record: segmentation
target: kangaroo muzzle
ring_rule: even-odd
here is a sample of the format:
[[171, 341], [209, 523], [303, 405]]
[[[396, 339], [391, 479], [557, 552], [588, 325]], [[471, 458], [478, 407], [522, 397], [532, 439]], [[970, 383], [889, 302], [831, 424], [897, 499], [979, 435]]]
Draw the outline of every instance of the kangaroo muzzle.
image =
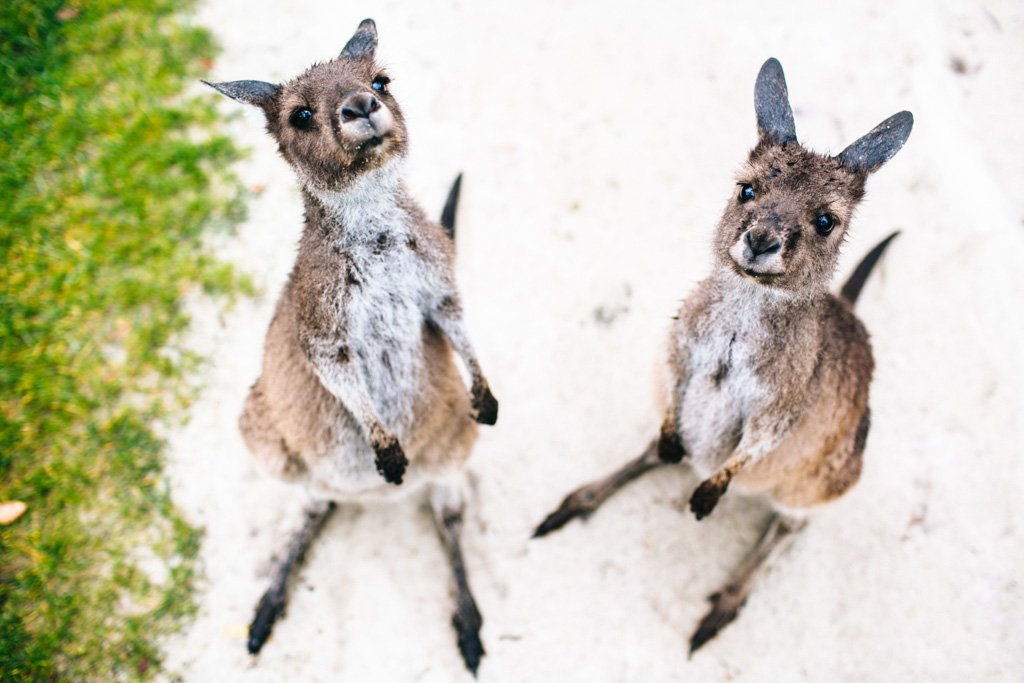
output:
[[782, 249], [782, 241], [777, 231], [764, 225], [757, 225], [745, 231], [729, 250], [729, 254], [740, 270], [749, 275], [774, 275], [781, 274], [785, 271], [781, 255]]
[[339, 108], [339, 118], [343, 134], [357, 144], [387, 136], [392, 131], [394, 120], [392, 114], [374, 95], [364, 92], [357, 92], [344, 98]]

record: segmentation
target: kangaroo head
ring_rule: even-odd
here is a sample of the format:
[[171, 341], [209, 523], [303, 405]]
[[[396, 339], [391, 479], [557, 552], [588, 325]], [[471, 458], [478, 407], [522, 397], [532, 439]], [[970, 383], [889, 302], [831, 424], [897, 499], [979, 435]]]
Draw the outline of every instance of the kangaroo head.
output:
[[207, 84], [229, 97], [260, 108], [266, 116], [268, 132], [278, 141], [280, 153], [295, 169], [302, 183], [314, 191], [342, 190], [359, 174], [379, 167], [393, 158], [404, 156], [407, 149], [407, 133], [400, 109], [389, 91], [390, 76], [375, 62], [377, 35], [374, 21], [365, 19], [338, 56], [329, 62], [316, 64], [299, 76], [281, 85], [249, 80]]
[[763, 64], [754, 89], [759, 140], [737, 178], [737, 191], [725, 210], [717, 230], [715, 245], [717, 263], [743, 277], [778, 291], [796, 295], [815, 294], [827, 288], [836, 266], [839, 251], [856, 206], [863, 197], [866, 177], [895, 155], [910, 134], [914, 117], [904, 110], [886, 120], [834, 157], [818, 154], [798, 144], [783, 71], [778, 61], [773, 58]]

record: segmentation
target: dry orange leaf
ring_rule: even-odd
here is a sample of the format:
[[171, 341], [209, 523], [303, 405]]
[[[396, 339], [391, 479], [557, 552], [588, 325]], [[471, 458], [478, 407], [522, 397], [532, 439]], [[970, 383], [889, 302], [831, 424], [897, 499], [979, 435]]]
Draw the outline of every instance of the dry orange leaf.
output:
[[248, 625], [241, 623], [233, 623], [224, 627], [221, 631], [221, 635], [233, 640], [246, 640], [248, 637]]
[[23, 502], [19, 501], [0, 502], [0, 525], [7, 525], [12, 523], [18, 519], [27, 509], [27, 505]]

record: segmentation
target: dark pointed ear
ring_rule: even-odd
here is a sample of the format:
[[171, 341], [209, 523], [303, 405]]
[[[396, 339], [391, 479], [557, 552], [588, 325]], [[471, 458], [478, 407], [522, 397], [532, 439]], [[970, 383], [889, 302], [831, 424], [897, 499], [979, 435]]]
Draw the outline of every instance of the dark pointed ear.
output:
[[758, 129], [760, 136], [781, 143], [797, 140], [792, 110], [788, 98], [788, 92], [784, 75], [781, 65], [775, 58], [769, 58], [762, 66], [757, 78], [754, 98]]
[[257, 80], [242, 80], [229, 82], [211, 83], [206, 81], [202, 82], [234, 100], [257, 106], [266, 111], [273, 103], [280, 91], [280, 86]]
[[358, 59], [367, 57], [373, 58], [378, 42], [376, 27], [373, 19], [364, 19], [359, 25], [356, 31], [342, 50], [339, 56]]
[[895, 155], [901, 148], [908, 138], [913, 126], [913, 115], [907, 111], [902, 111], [888, 118], [865, 135], [850, 145], [834, 158], [849, 168], [866, 174], [875, 171]]

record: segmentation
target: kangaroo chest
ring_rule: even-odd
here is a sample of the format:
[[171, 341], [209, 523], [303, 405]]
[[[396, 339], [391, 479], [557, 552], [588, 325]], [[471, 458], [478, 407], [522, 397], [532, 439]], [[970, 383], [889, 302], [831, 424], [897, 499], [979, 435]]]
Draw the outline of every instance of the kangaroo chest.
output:
[[756, 364], [760, 355], [760, 338], [765, 332], [757, 325], [741, 318], [732, 320], [724, 316], [707, 327], [703, 334], [687, 334], [675, 342], [686, 346], [689, 360], [688, 381], [684, 383], [677, 405], [680, 415], [680, 434], [684, 446], [698, 472], [705, 476], [716, 469], [733, 452], [740, 440], [744, 423], [750, 416], [752, 407], [765, 398], [768, 388], [758, 375]]
[[423, 332], [425, 323], [427, 267], [410, 245], [406, 233], [400, 230], [380, 230], [365, 241], [350, 245], [345, 250], [344, 276], [346, 284], [344, 295], [344, 318], [352, 362], [360, 373], [382, 419], [394, 429], [411, 419], [415, 396], [426, 372], [423, 348]]

